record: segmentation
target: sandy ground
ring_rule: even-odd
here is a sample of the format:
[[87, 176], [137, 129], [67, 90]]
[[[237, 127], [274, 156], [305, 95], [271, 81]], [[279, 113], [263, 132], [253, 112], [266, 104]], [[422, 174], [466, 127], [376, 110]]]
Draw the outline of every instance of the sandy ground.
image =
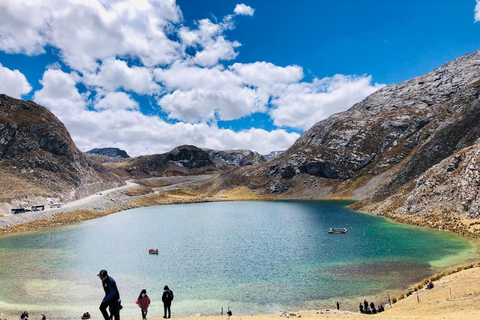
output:
[[[269, 320], [287, 318], [300, 318], [304, 320], [323, 319], [402, 319], [410, 320], [419, 319], [425, 320], [432, 319], [458, 319], [462, 320], [475, 319], [480, 319], [480, 268], [476, 267], [449, 275], [434, 282], [434, 288], [430, 290], [421, 289], [418, 293], [418, 303], [416, 293], [394, 304], [392, 308], [387, 306], [386, 311], [375, 315], [360, 314], [359, 312], [328, 310], [304, 311], [281, 313], [275, 315], [229, 316], [199, 316], [184, 318], [176, 318], [174, 319], [197, 320]], [[174, 303], [172, 307], [174, 311]], [[159, 320], [163, 318], [157, 318]]]

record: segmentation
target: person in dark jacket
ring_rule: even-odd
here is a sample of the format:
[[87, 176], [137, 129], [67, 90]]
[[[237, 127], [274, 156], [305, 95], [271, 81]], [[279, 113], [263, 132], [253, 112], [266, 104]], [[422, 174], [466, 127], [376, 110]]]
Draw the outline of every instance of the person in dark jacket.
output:
[[101, 270], [97, 276], [102, 280], [102, 285], [105, 292], [105, 296], [102, 301], [99, 308], [105, 320], [110, 320], [111, 317], [108, 315], [107, 308], [109, 308], [111, 315], [116, 320], [120, 320], [119, 312], [120, 310], [120, 296], [115, 280], [109, 276], [106, 270]]
[[[162, 300], [164, 304], [164, 317], [162, 318], [170, 318], [171, 317], [171, 313], [170, 306], [171, 308], [171, 303], [174, 298], [173, 292], [170, 290], [168, 286], [165, 286], [164, 288], [164, 292], [162, 296]], [[168, 317], [167, 316], [167, 310], [168, 312]]]

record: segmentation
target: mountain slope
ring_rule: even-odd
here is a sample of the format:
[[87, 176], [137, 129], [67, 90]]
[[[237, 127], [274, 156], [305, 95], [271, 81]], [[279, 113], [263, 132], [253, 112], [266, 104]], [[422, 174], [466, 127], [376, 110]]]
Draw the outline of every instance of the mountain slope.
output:
[[84, 196], [106, 188], [120, 185], [121, 181], [97, 162], [90, 161], [76, 147], [64, 125], [47, 109], [32, 102], [19, 100], [0, 94], [0, 183], [2, 187], [0, 191], [0, 202], [16, 205], [28, 205], [36, 201], [42, 201], [46, 198], [50, 198], [65, 201]]
[[229, 188], [244, 184], [252, 188], [287, 196], [351, 197], [362, 200], [365, 204], [379, 202], [393, 195], [402, 188], [410, 184], [425, 171], [463, 148], [473, 145], [480, 136], [480, 50], [454, 60], [434, 70], [426, 75], [380, 89], [348, 110], [334, 115], [316, 124], [306, 132], [283, 154], [264, 165], [239, 170], [224, 174], [222, 188]]

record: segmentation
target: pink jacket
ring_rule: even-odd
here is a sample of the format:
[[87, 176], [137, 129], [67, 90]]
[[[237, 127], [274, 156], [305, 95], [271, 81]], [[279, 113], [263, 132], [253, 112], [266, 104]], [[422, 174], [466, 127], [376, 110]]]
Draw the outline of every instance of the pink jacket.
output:
[[148, 295], [143, 296], [145, 297], [141, 297], [137, 299], [136, 304], [143, 310], [147, 310], [151, 302], [150, 297], [149, 299]]

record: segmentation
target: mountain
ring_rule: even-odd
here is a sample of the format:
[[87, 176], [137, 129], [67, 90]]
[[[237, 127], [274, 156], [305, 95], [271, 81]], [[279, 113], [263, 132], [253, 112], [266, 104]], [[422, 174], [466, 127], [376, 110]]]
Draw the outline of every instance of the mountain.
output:
[[30, 101], [18, 100], [5, 95], [0, 95], [0, 186], [0, 208], [7, 210], [13, 205], [30, 205], [36, 202], [44, 203], [46, 198], [64, 201], [75, 199], [104, 189], [122, 184], [119, 178], [103, 167], [100, 163], [88, 160], [82, 152], [76, 147], [64, 125], [50, 112], [45, 108]]
[[229, 167], [234, 167], [253, 166], [251, 165], [262, 163], [266, 161], [264, 157], [258, 153], [253, 151], [247, 150], [240, 150], [242, 149], [234, 150], [219, 151], [208, 149], [203, 149], [208, 153], [211, 160], [217, 167], [225, 169]]
[[118, 148], [109, 147], [107, 148], [95, 148], [91, 150], [86, 152], [86, 153], [91, 154], [101, 155], [109, 157], [129, 158], [130, 158], [126, 151], [122, 150]]
[[102, 163], [124, 162], [130, 158], [126, 151], [116, 148], [109, 147], [111, 148], [95, 148], [86, 152], [85, 154], [88, 158], [93, 159]]
[[267, 160], [269, 160], [277, 157], [283, 153], [285, 151], [273, 151], [268, 154], [262, 156]]
[[191, 175], [219, 173], [233, 167], [248, 166], [266, 161], [262, 156], [255, 152], [248, 150], [237, 150], [219, 151], [208, 149], [203, 149], [190, 145], [183, 145], [176, 148], [169, 152], [161, 154], [142, 156], [130, 159], [125, 163], [106, 165], [120, 175], [129, 178], [142, 178], [168, 176]]
[[260, 166], [223, 173], [222, 189], [243, 185], [269, 193], [276, 193], [283, 197], [299, 196], [304, 197], [346, 197], [362, 200], [354, 206], [359, 209], [373, 208], [377, 204], [393, 197], [404, 188], [411, 190], [415, 188], [417, 178], [442, 161], [475, 144], [480, 135], [480, 50], [454, 60], [423, 76], [385, 87], [372, 94], [346, 111], [334, 115], [316, 124], [299, 138], [287, 151], [276, 158]]

